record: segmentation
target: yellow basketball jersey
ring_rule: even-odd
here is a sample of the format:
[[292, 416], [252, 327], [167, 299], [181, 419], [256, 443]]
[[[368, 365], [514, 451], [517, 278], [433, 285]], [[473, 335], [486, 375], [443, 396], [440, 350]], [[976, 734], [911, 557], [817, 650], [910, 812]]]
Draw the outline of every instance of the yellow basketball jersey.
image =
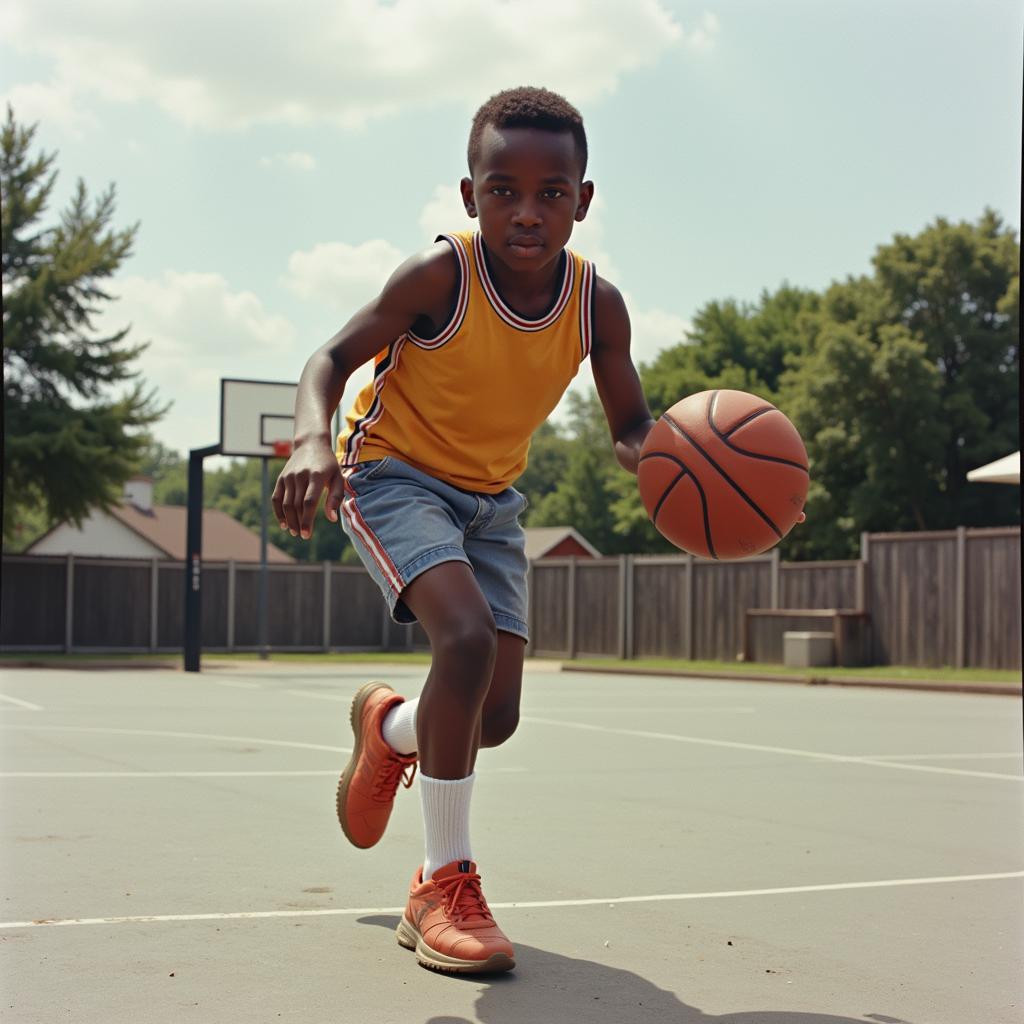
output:
[[392, 455], [431, 475], [465, 490], [496, 493], [510, 485], [525, 469], [531, 435], [555, 407], [591, 349], [594, 264], [565, 249], [561, 287], [553, 307], [536, 321], [519, 316], [503, 301], [488, 272], [480, 233], [465, 232], [440, 236], [451, 245], [460, 267], [458, 296], [450, 322], [433, 338], [422, 339], [409, 330], [376, 356], [373, 380], [360, 391], [338, 441], [337, 456], [344, 467]]

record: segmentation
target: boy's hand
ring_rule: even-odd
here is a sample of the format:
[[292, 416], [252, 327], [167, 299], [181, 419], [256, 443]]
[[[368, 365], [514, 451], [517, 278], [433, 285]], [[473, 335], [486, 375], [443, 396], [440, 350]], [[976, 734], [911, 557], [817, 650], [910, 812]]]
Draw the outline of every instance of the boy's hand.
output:
[[306, 443], [294, 450], [277, 480], [271, 499], [274, 511], [281, 528], [289, 530], [292, 535], [307, 539], [311, 537], [317, 507], [324, 488], [328, 490], [324, 513], [330, 522], [337, 522], [344, 486], [336, 456], [328, 442]]

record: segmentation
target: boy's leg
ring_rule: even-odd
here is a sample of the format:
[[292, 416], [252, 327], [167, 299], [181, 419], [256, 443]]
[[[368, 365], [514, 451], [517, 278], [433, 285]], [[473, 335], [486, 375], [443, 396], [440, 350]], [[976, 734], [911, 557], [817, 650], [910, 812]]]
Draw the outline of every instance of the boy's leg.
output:
[[479, 746], [490, 748], [499, 746], [511, 737], [518, 725], [526, 642], [521, 636], [500, 630], [497, 635], [497, 652], [490, 684], [482, 711]]
[[439, 564], [417, 576], [403, 591], [402, 599], [422, 625], [431, 642], [432, 664], [416, 710], [416, 727], [421, 774], [436, 779], [465, 779], [473, 770], [481, 713], [490, 687], [499, 642], [493, 616], [469, 566], [456, 561]]
[[[494, 668], [482, 711], [476, 747], [497, 747], [510, 738], [518, 726], [523, 664], [524, 660], [526, 641], [518, 635], [499, 630], [497, 634], [497, 647]], [[393, 750], [402, 755], [414, 755], [418, 749], [416, 726], [419, 697], [395, 705], [383, 720], [382, 731], [385, 740]]]
[[485, 901], [470, 848], [469, 815], [475, 758], [479, 743], [481, 715], [494, 672], [498, 641], [494, 617], [470, 567], [458, 561], [439, 564], [417, 576], [403, 591], [402, 600], [422, 624], [431, 642], [432, 664], [415, 713], [426, 850], [424, 865], [413, 877], [408, 904], [397, 931], [399, 943], [414, 949], [422, 965], [459, 973], [509, 970], [514, 964], [513, 948], [494, 920]]

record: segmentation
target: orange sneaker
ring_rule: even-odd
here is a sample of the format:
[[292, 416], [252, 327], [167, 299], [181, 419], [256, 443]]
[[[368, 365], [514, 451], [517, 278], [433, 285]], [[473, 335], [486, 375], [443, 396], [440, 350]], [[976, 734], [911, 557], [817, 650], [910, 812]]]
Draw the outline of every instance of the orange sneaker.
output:
[[413, 877], [407, 906], [396, 932], [399, 945], [415, 951], [418, 962], [426, 967], [451, 973], [493, 973], [511, 970], [515, 965], [513, 947], [495, 922], [483, 895], [475, 863], [465, 860], [454, 861], [435, 871], [431, 879], [423, 882], [421, 867]]
[[384, 740], [381, 732], [383, 720], [389, 709], [405, 700], [382, 681], [366, 683], [354, 696], [350, 716], [355, 739], [352, 755], [339, 780], [336, 803], [338, 818], [344, 834], [355, 847], [367, 848], [376, 844], [383, 835], [391, 814], [394, 799], [400, 782], [408, 789], [415, 775], [417, 756], [397, 754]]

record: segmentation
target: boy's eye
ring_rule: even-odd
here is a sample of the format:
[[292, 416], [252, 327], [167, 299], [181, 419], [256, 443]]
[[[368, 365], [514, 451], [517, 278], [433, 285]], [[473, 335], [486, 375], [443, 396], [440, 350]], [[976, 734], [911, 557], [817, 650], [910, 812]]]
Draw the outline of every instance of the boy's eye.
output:
[[502, 197], [507, 197], [512, 195], [511, 189], [505, 186], [494, 186], [491, 190], [492, 194]]
[[542, 194], [544, 198], [553, 200], [559, 198], [564, 195], [564, 192], [558, 189], [552, 188], [550, 189], [546, 189]]

